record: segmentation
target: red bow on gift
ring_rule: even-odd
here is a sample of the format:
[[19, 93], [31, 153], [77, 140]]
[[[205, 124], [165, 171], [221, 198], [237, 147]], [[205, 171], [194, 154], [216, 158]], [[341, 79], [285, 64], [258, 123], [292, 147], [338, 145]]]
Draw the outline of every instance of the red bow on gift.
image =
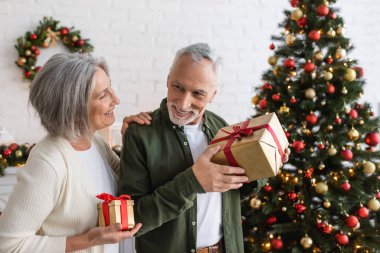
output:
[[276, 135], [273, 130], [269, 124], [266, 124], [248, 128], [247, 127], [249, 124], [250, 120], [247, 120], [242, 123], [242, 126], [233, 126], [233, 132], [228, 132], [222, 129], [222, 131], [229, 134], [225, 136], [211, 141], [210, 144], [213, 144], [221, 141], [228, 140], [228, 141], [223, 150], [226, 158], [230, 165], [238, 167], [239, 165], [233, 155], [231, 149], [232, 144], [236, 141], [234, 140], [240, 140], [244, 136], [251, 136], [254, 132], [254, 131], [265, 128], [269, 131], [273, 138], [277, 146], [279, 152], [283, 161], [284, 157], [284, 154], [279, 141]]
[[108, 203], [114, 200], [121, 200], [120, 212], [121, 216], [121, 223], [122, 227], [121, 230], [128, 230], [128, 220], [127, 205], [126, 200], [131, 200], [131, 198], [128, 194], [121, 195], [118, 197], [114, 197], [113, 195], [105, 193], [103, 193], [96, 196], [96, 197], [104, 201], [102, 204], [102, 207], [105, 224], [106, 226], [110, 225], [110, 221]]

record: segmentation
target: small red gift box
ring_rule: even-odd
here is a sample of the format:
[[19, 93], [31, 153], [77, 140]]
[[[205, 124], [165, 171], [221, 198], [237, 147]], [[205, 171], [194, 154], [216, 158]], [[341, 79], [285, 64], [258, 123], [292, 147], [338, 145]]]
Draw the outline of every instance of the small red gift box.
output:
[[133, 209], [134, 202], [129, 195], [122, 195], [118, 197], [115, 197], [109, 194], [103, 193], [102, 194], [95, 196], [105, 202], [97, 204], [98, 211], [98, 215], [99, 227], [107, 226], [113, 224], [120, 223], [122, 226], [121, 230], [123, 231], [131, 229], [135, 226], [134, 214]]

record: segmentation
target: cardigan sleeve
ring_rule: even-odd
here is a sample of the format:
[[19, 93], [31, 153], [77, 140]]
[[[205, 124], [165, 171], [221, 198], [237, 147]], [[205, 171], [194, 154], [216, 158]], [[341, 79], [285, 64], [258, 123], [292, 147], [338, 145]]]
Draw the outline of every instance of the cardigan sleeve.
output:
[[20, 169], [17, 175], [17, 183], [0, 218], [0, 252], [65, 252], [66, 242], [66, 237], [53, 237], [37, 235], [42, 233], [41, 226], [55, 207], [59, 198], [60, 190], [64, 176], [58, 174], [52, 165], [39, 157], [29, 157], [27, 164], [24, 168]]

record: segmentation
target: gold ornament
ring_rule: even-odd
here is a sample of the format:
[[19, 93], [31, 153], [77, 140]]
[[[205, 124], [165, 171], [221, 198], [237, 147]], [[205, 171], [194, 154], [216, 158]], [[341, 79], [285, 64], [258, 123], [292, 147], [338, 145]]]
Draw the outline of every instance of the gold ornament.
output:
[[327, 33], [328, 36], [331, 37], [335, 37], [336, 33], [333, 29], [330, 29]]
[[293, 184], [297, 185], [299, 181], [299, 178], [298, 177], [294, 177], [292, 181]]
[[260, 100], [260, 98], [258, 94], [255, 94], [257, 95], [253, 96], [251, 100], [252, 104], [257, 105]]
[[268, 59], [268, 63], [273, 66], [276, 65], [277, 61], [277, 57], [275, 56], [270, 56]]
[[23, 65], [27, 62], [26, 58], [22, 57], [20, 57], [17, 61], [18, 65], [22, 66]]
[[309, 99], [314, 99], [316, 95], [316, 93], [314, 89], [313, 88], [309, 88], [305, 90], [305, 97]]
[[325, 71], [324, 74], [324, 79], [327, 81], [331, 80], [333, 78], [333, 74], [329, 71]]
[[32, 53], [30, 50], [26, 50], [25, 53], [26, 56], [30, 56]]
[[291, 14], [291, 19], [296, 21], [300, 19], [302, 17], [303, 13], [299, 8], [295, 9]]
[[262, 244], [262, 248], [263, 252], [267, 252], [271, 250], [271, 244], [268, 240], [267, 242], [263, 242]]
[[360, 135], [360, 134], [355, 128], [351, 128], [348, 132], [347, 134], [349, 139], [355, 141], [359, 139]]
[[305, 249], [309, 249], [312, 246], [313, 242], [311, 238], [307, 236], [306, 236], [302, 238], [301, 238], [300, 242], [301, 246]]
[[283, 207], [280, 209], [284, 212], [288, 211], [287, 210], [287, 207]]
[[278, 74], [279, 69], [278, 66], [274, 66], [273, 71], [273, 73], [276, 77]]
[[287, 107], [285, 103], [280, 107], [280, 108], [279, 112], [283, 114], [285, 114], [289, 113], [290, 110], [289, 107]]
[[318, 182], [317, 184], [316, 182], [315, 190], [318, 194], [323, 195], [328, 191], [328, 185], [324, 182]]
[[252, 198], [250, 201], [250, 206], [254, 209], [259, 209], [261, 206], [261, 200], [256, 198]]
[[345, 57], [346, 55], [346, 50], [342, 48], [338, 48], [336, 51], [335, 56], [336, 59], [341, 59]]
[[334, 156], [338, 153], [337, 152], [336, 148], [332, 145], [328, 150], [328, 155], [330, 156]]
[[332, 125], [328, 125], [326, 129], [329, 131], [332, 131], [333, 130], [333, 126]]
[[331, 204], [328, 200], [325, 200], [323, 203], [323, 207], [327, 209], [330, 208]]
[[295, 43], [296, 37], [292, 34], [288, 34], [285, 39], [286, 44], [289, 46], [293, 44], [294, 44], [294, 41]]
[[318, 166], [319, 171], [320, 170], [324, 170], [325, 168], [325, 164], [321, 162]]
[[78, 40], [80, 38], [78, 36], [74, 35], [72, 38], [73, 43], [74, 42]]
[[324, 57], [324, 55], [319, 51], [315, 53], [314, 54], [314, 59], [318, 61], [322, 61]]
[[254, 244], [255, 242], [255, 240], [253, 236], [252, 235], [248, 235], [246, 238], [246, 241], [251, 244]]
[[349, 92], [348, 91], [346, 87], [343, 87], [341, 91], [342, 94], [345, 95]]
[[352, 168], [351, 167], [348, 171], [348, 175], [351, 177], [355, 176], [355, 170]]
[[362, 120], [359, 120], [359, 124], [362, 125], [364, 124], [364, 120], [360, 119]]
[[297, 72], [295, 71], [290, 71], [289, 74], [290, 77], [296, 77], [297, 76]]
[[339, 26], [336, 31], [337, 35], [344, 35], [345, 33], [345, 28], [340, 26]]
[[380, 208], [380, 202], [375, 198], [373, 198], [369, 200], [367, 204], [368, 208], [373, 211], [378, 211]]
[[346, 71], [346, 72], [343, 77], [345, 81], [351, 82], [355, 80], [356, 78], [356, 71], [354, 69], [348, 68]]
[[312, 133], [310, 129], [309, 129], [304, 125], [303, 125], [301, 130], [302, 134], [307, 135], [311, 135], [311, 133]]
[[373, 162], [369, 161], [364, 161], [363, 164], [363, 173], [369, 176], [373, 174], [375, 172], [376, 168], [375, 164]]
[[21, 150], [16, 150], [15, 153], [15, 157], [17, 158], [21, 158], [22, 156], [23, 155]]

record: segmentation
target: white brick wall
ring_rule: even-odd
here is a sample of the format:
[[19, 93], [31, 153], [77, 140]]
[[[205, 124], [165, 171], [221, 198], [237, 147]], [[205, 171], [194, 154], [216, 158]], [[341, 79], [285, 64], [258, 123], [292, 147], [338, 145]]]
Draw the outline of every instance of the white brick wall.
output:
[[[125, 115], [156, 108], [166, 93], [166, 77], [174, 54], [177, 49], [194, 42], [207, 42], [217, 49], [224, 59], [224, 67], [220, 76], [221, 83], [217, 98], [209, 108], [218, 113], [231, 123], [242, 120], [251, 115], [250, 99], [254, 92], [253, 87], [260, 85], [261, 73], [268, 68], [267, 59], [271, 53], [268, 49], [271, 34], [280, 34], [276, 25], [284, 19], [282, 11], [290, 6], [287, 0], [195, 0], [191, 1], [179, 0], [142, 0], [136, 1], [114, 0], [0, 0], [0, 126], [5, 126], [16, 138], [17, 142], [36, 142], [43, 136], [44, 132], [33, 112], [27, 105], [29, 82], [21, 80], [22, 72], [13, 64], [18, 55], [14, 47], [17, 37], [21, 36], [28, 30], [33, 30], [44, 15], [52, 16], [61, 21], [61, 25], [74, 26], [81, 30], [84, 37], [90, 39], [95, 48], [95, 55], [105, 57], [111, 68], [111, 77], [122, 102], [115, 113], [119, 121]], [[380, 4], [378, 0], [364, 0], [359, 2], [354, 0], [342, 0], [338, 3], [346, 22], [346, 34], [356, 47], [351, 57], [359, 60], [359, 64], [364, 67], [367, 80], [366, 92], [363, 99], [372, 103], [376, 112], [376, 104], [380, 99], [376, 92], [377, 88], [380, 52], [378, 45], [380, 41]], [[41, 60], [62, 49], [42, 50]]]

